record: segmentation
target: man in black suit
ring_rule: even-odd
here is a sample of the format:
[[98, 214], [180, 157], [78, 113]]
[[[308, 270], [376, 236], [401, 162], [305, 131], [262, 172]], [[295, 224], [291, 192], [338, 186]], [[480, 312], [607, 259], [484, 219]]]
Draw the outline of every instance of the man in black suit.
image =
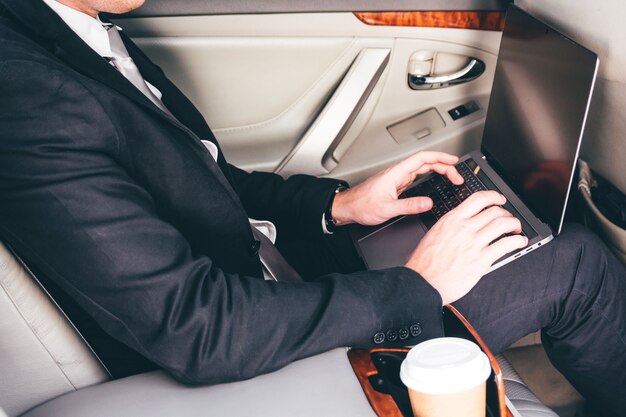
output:
[[[462, 180], [454, 167], [457, 157], [435, 152], [419, 153], [348, 190], [342, 181], [297, 175], [285, 180], [271, 173], [247, 173], [227, 163], [208, 125], [192, 104], [131, 41], [111, 25], [97, 20], [98, 12], [123, 13], [143, 4], [139, 0], [0, 0], [0, 235], [61, 294], [76, 302], [105, 332], [183, 382], [214, 383], [244, 379], [279, 368], [295, 360], [339, 346], [404, 346], [442, 335], [441, 306], [454, 301], [497, 352], [530, 331], [544, 328], [544, 341], [554, 362], [586, 396], [611, 410], [626, 408], [624, 373], [614, 376], [614, 368], [625, 370], [624, 342], [626, 338], [624, 269], [593, 236], [579, 228], [571, 228], [550, 245], [480, 280], [494, 260], [526, 243], [517, 220], [500, 207], [505, 198], [494, 192], [477, 193], [435, 225], [404, 266], [378, 271], [364, 271], [345, 233], [324, 234], [324, 228], [352, 223], [377, 224], [398, 215], [428, 211], [432, 202], [427, 198], [397, 199], [417, 175], [434, 169], [459, 184]], [[251, 217], [272, 222], [279, 230], [278, 247], [307, 282], [275, 282], [262, 279], [270, 271], [259, 260], [259, 239], [271, 246]], [[602, 354], [608, 364], [586, 365]], [[411, 329], [402, 339], [396, 336], [401, 329]], [[490, 244], [505, 233], [514, 234]], [[308, 242], [296, 247], [296, 238]]]

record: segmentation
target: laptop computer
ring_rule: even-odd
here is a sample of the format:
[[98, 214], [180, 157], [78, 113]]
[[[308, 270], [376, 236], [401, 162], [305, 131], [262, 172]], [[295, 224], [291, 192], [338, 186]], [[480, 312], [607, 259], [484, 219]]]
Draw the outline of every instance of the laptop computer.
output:
[[356, 226], [350, 230], [357, 249], [369, 270], [402, 265], [431, 226], [444, 214], [458, 205], [472, 193], [481, 190], [495, 190], [506, 196], [507, 202], [504, 207], [520, 220], [529, 242], [527, 247], [509, 254], [494, 263], [490, 270], [498, 268], [546, 244], [560, 233], [599, 63], [595, 54], [512, 4], [507, 12], [482, 141], [481, 148], [460, 158], [457, 168], [465, 178], [465, 183], [458, 188], [440, 174], [431, 174], [417, 179], [400, 197], [419, 195], [430, 196], [434, 203], [433, 209], [423, 214], [397, 218], [375, 227]]

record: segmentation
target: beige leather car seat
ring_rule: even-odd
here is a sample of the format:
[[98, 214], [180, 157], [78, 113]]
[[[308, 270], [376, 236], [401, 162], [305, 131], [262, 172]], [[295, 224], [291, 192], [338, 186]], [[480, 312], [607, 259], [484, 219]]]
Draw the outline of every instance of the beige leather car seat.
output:
[[0, 336], [0, 406], [10, 417], [18, 415], [47, 400], [78, 389], [103, 382], [111, 378], [101, 363], [93, 353], [73, 326], [34, 278], [0, 241]]

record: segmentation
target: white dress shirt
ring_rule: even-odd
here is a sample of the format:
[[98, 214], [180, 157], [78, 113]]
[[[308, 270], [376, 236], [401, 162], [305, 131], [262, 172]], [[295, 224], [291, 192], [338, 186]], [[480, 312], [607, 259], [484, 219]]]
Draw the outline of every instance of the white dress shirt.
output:
[[[101, 21], [77, 10], [53, 0], [43, 0], [53, 11], [57, 13], [66, 24], [90, 47], [101, 56], [107, 58], [113, 56], [107, 30]], [[261, 232], [275, 244], [277, 234], [276, 227], [272, 222], [253, 219], [249, 219], [251, 225]], [[202, 140], [202, 142], [215, 161], [218, 159], [219, 151], [215, 144], [207, 140]], [[156, 96], [158, 100], [161, 100], [163, 94], [154, 86], [144, 80], [152, 93]], [[122, 30], [118, 26], [117, 30]]]
[[[101, 56], [108, 58], [113, 56], [107, 31], [102, 22], [88, 15], [54, 0], [43, 0], [52, 10], [56, 12], [67, 25], [90, 47]], [[160, 91], [145, 80], [148, 87], [157, 98], [161, 99], [162, 95]]]

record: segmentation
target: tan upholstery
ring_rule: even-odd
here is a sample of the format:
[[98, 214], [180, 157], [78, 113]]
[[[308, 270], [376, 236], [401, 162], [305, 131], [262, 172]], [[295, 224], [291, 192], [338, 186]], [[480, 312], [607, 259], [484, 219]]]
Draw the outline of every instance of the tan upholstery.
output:
[[4, 245], [0, 242], [0, 405], [9, 416], [15, 416], [47, 400], [68, 392], [108, 380], [109, 375], [72, 325], [31, 275], [22, 266]]

